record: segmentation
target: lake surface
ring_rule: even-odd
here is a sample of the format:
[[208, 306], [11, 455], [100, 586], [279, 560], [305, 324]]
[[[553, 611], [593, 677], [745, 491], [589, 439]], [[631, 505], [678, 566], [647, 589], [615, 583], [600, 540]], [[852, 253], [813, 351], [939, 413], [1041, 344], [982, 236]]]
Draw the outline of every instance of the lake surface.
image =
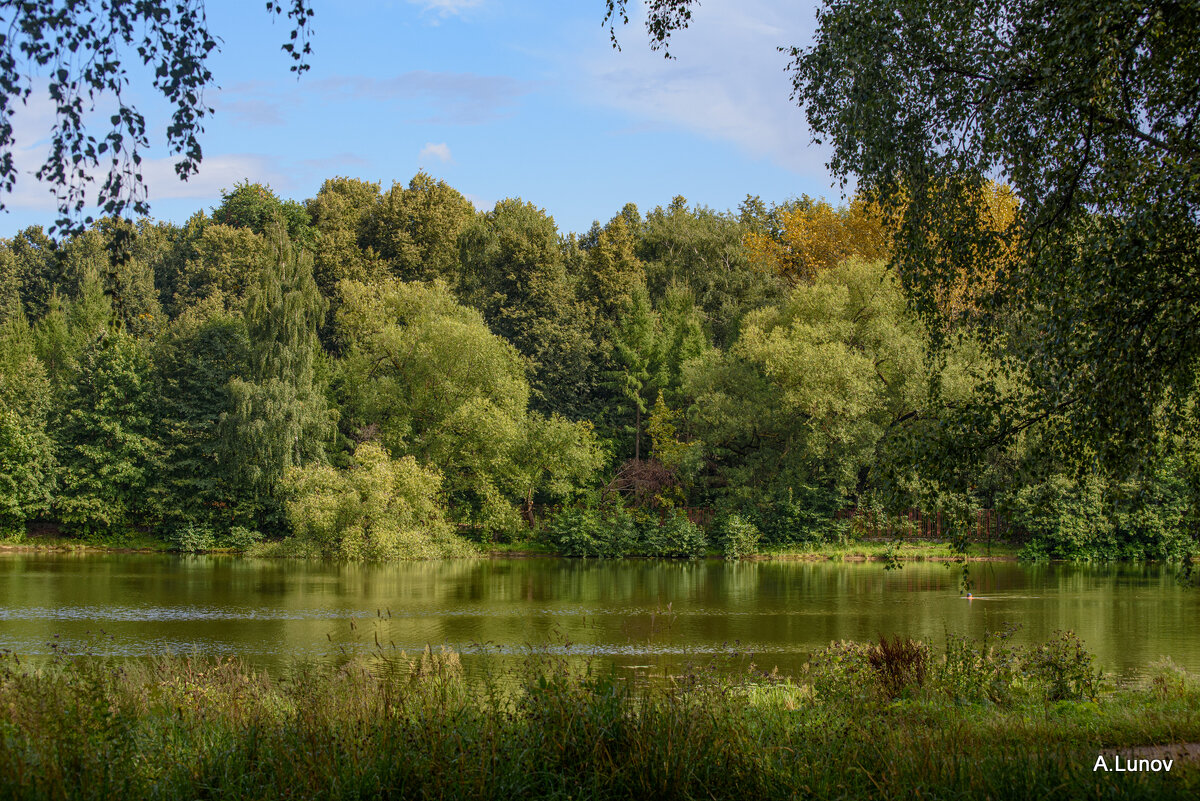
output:
[[935, 563], [909, 563], [902, 570], [886, 572], [879, 563], [671, 561], [589, 561], [546, 559], [489, 559], [369, 565], [203, 556], [0, 553], [0, 648], [40, 659], [59, 649], [138, 657], [166, 652], [237, 656], [275, 670], [300, 661], [336, 659], [380, 645], [416, 653], [427, 644], [473, 653], [479, 646], [513, 659], [533, 647], [652, 672], [681, 670], [691, 663], [754, 664], [761, 668], [797, 672], [813, 651], [836, 639], [873, 639], [882, 633], [924, 638], [940, 648], [948, 632], [978, 637], [1017, 624], [1016, 642], [1044, 641], [1059, 629], [1078, 633], [1105, 669], [1131, 678], [1164, 655], [1200, 673], [1200, 591], [1177, 585], [1172, 567], [1149, 565], [1092, 566], [1048, 564], [972, 563], [974, 601], [959, 596], [959, 568]]

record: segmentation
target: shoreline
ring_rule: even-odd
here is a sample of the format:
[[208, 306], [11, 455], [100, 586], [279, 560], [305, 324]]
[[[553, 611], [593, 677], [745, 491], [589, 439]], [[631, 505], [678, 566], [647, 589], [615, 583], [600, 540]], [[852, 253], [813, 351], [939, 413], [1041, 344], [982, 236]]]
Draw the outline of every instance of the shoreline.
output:
[[[854, 546], [835, 546], [813, 549], [785, 549], [759, 552], [740, 558], [746, 562], [793, 561], [887, 562], [886, 544], [870, 542]], [[160, 545], [144, 544], [114, 545], [66, 539], [50, 541], [28, 541], [17, 543], [0, 543], [0, 553], [92, 553], [185, 555], [180, 551], [171, 549], [165, 542]], [[904, 543], [896, 553], [901, 562], [1001, 562], [1020, 562], [1016, 546], [1002, 545], [993, 548], [991, 553], [968, 552], [962, 555], [951, 552], [945, 543], [930, 542], [926, 543]], [[479, 557], [490, 559], [532, 559], [537, 558], [570, 559], [557, 553], [522, 543], [509, 546], [480, 545]], [[295, 558], [282, 556], [262, 556], [226, 549], [211, 549], [187, 555], [242, 555], [254, 558]], [[718, 552], [710, 552], [705, 559], [724, 559]], [[634, 560], [650, 557], [626, 557]]]

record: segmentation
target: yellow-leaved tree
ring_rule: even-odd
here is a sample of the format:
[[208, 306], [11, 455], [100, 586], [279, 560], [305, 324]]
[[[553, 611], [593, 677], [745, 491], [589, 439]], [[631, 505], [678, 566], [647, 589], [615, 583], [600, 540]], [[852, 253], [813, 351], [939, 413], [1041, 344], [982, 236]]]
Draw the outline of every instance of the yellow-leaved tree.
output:
[[[752, 231], [745, 236], [745, 244], [753, 259], [794, 285], [813, 282], [820, 274], [853, 257], [869, 261], [891, 258], [891, 243], [914, 199], [909, 195], [899, 208], [887, 214], [863, 196], [855, 195], [846, 206], [834, 207], [825, 199], [815, 200], [807, 196], [751, 214]], [[982, 239], [971, 248], [973, 271], [966, 270], [961, 257], [938, 245], [943, 236], [936, 230], [928, 232], [928, 249], [943, 255], [933, 267], [944, 274], [938, 284], [937, 303], [948, 320], [957, 321], [977, 313], [1001, 276], [1018, 263], [1019, 202], [1009, 186], [985, 180], [968, 203], [956, 210], [959, 216], [981, 221]], [[961, 221], [949, 214], [943, 219], [948, 231]], [[916, 200], [929, 205], [936, 198], [923, 197]], [[987, 269], [979, 270], [977, 260], [982, 261]]]

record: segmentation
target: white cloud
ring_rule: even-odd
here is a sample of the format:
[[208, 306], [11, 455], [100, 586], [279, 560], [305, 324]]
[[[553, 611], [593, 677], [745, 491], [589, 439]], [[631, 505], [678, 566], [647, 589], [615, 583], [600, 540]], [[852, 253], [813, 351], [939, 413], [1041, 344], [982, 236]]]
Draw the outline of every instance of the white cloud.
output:
[[496, 204], [492, 201], [485, 200], [482, 196], [467, 192], [462, 192], [463, 196], [472, 203], [476, 210], [486, 210], [491, 208]]
[[283, 106], [278, 100], [278, 90], [266, 81], [244, 81], [217, 90], [209, 96], [217, 115], [228, 114], [236, 119], [241, 125], [252, 128], [285, 125], [285, 118]]
[[408, 0], [409, 4], [421, 5], [424, 11], [435, 13], [440, 17], [461, 16], [465, 11], [479, 7], [484, 4], [485, 0]]
[[790, 77], [784, 70], [791, 59], [777, 48], [808, 44], [814, 25], [812, 4], [807, 0], [768, 2], [764, 0], [704, 0], [688, 29], [674, 34], [670, 47], [673, 61], [648, 49], [641, 15], [618, 33], [622, 52], [592, 52], [583, 58], [584, 84], [578, 92], [631, 115], [645, 127], [680, 127], [714, 139], [733, 142], [746, 152], [808, 177], [824, 177], [827, 152], [814, 146], [801, 109], [789, 100], [792, 89]]
[[180, 198], [209, 198], [220, 195], [222, 190], [231, 189], [238, 183], [246, 180], [271, 186], [276, 192], [285, 192], [291, 188], [290, 176], [278, 167], [273, 158], [256, 154], [223, 154], [204, 157], [198, 173], [185, 182], [178, 180], [173, 168], [174, 160], [167, 158], [155, 159], [144, 162], [143, 175], [148, 186], [150, 200]]
[[452, 161], [452, 156], [448, 144], [444, 143], [427, 143], [421, 150], [418, 157], [422, 164], [431, 159], [436, 159], [444, 163]]
[[338, 76], [315, 82], [311, 86], [331, 102], [345, 98], [366, 99], [382, 102], [403, 101], [402, 106], [411, 109], [413, 100], [427, 100], [438, 112], [428, 119], [414, 121], [455, 124], [478, 124], [498, 118], [506, 113], [518, 97], [529, 92], [534, 84], [507, 76], [415, 70], [388, 78], [378, 78], [361, 75]]

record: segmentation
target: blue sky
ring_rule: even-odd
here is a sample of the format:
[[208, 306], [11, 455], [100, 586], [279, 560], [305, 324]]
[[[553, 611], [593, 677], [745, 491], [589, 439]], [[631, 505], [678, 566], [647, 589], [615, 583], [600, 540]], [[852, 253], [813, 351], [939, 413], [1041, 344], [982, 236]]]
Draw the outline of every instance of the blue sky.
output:
[[[208, 1], [208, 24], [223, 41], [210, 66], [220, 87], [205, 97], [217, 113], [206, 123], [202, 172], [186, 184], [176, 180], [164, 150], [151, 152], [147, 168], [154, 218], [178, 221], [220, 203], [220, 191], [243, 179], [270, 184], [281, 196], [302, 200], [315, 194], [324, 179], [342, 174], [390, 185], [423, 169], [465, 193], [479, 208], [489, 208], [499, 199], [518, 196], [548, 210], [563, 231], [585, 231], [594, 219], [607, 220], [630, 200], [644, 210], [669, 203], [675, 195], [718, 209], [734, 208], [749, 193], [774, 202], [805, 193], [839, 199], [841, 194], [823, 166], [828, 154], [811, 145], [802, 111], [791, 102], [787, 58], [776, 47], [807, 44], [816, 21], [813, 1], [703, 0], [690, 29], [676, 35], [671, 62], [650, 51], [639, 18], [619, 32], [623, 51], [611, 49], [600, 0], [563, 3], [542, 0], [315, 0], [312, 69], [297, 81], [279, 47], [289, 30], [285, 21], [272, 22], [260, 2]], [[29, 174], [44, 156], [51, 121], [48, 100], [38, 98], [16, 119], [17, 163], [24, 171], [0, 221], [0, 237], [54, 218], [54, 199]], [[162, 105], [137, 94], [160, 141], [166, 118]]]

